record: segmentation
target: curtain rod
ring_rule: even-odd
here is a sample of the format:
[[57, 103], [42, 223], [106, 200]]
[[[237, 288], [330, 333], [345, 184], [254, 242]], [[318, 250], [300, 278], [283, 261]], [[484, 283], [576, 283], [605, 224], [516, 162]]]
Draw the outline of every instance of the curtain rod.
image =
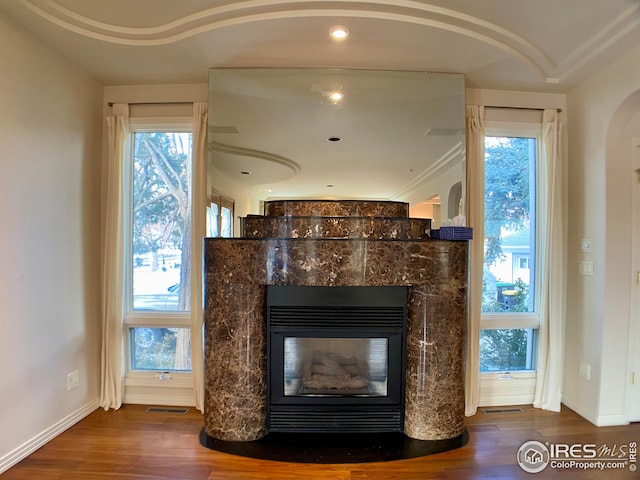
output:
[[[180, 105], [193, 104], [195, 101], [159, 101], [157, 102], [131, 102], [125, 103], [128, 105]], [[106, 106], [112, 107], [116, 102], [108, 102]]]
[[[129, 105], [176, 105], [193, 104], [193, 101], [167, 101], [165, 102], [134, 102], [126, 103]], [[487, 105], [486, 108], [504, 109], [523, 110], [544, 111], [544, 108], [517, 107], [505, 106], [493, 106]], [[114, 106], [114, 102], [109, 102], [106, 104], [110, 107]], [[561, 113], [562, 109], [560, 108], [556, 108], [557, 113]]]
[[[542, 111], [546, 110], [547, 109], [541, 108], [520, 107], [504, 106], [493, 106], [487, 105], [484, 107], [488, 108], [501, 109], [523, 110]], [[559, 108], [556, 108], [557, 113], [561, 113], [563, 109]]]

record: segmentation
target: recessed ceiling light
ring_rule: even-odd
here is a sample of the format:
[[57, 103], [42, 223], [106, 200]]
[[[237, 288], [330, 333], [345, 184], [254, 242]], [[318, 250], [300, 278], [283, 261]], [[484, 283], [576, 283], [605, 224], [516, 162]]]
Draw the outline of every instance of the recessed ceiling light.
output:
[[327, 141], [332, 142], [338, 142], [342, 141], [342, 138], [340, 137], [331, 137], [327, 138]]
[[327, 184], [326, 187], [331, 188], [335, 187], [334, 186], [333, 184]]
[[248, 171], [241, 171], [240, 173], [243, 175], [249, 175], [252, 173]]
[[348, 37], [349, 33], [349, 31], [346, 27], [342, 26], [334, 26], [330, 28], [329, 32], [331, 37], [335, 40], [343, 40]]

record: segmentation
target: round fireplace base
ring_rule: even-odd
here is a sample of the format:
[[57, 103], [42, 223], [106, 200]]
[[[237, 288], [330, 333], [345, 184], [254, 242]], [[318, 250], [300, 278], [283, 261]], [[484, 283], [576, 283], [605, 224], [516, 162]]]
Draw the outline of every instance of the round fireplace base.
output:
[[462, 434], [451, 439], [426, 441], [412, 439], [401, 433], [356, 434], [302, 433], [270, 433], [258, 441], [241, 442], [217, 440], [207, 435], [203, 428], [200, 434], [200, 443], [210, 449], [239, 456], [277, 461], [304, 463], [335, 464], [340, 463], [361, 463], [391, 461], [425, 456], [452, 450], [463, 446], [470, 440], [466, 428]]

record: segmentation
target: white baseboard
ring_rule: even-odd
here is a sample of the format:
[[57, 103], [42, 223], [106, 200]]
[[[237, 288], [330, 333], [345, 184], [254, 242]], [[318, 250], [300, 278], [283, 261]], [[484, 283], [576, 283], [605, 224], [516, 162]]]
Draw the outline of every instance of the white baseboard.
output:
[[74, 425], [94, 411], [99, 407], [99, 399], [95, 399], [77, 410], [73, 412], [7, 454], [0, 458], [0, 475], [4, 472], [19, 462], [63, 432]]
[[615, 426], [620, 426], [629, 425], [629, 422], [625, 415], [619, 415], [599, 415], [596, 419], [596, 426], [600, 427]]
[[596, 415], [586, 411], [579, 407], [577, 402], [563, 394], [562, 399], [562, 403], [567, 407], [574, 411], [579, 415], [584, 418], [597, 427], [618, 426], [628, 425], [630, 423], [625, 415]]

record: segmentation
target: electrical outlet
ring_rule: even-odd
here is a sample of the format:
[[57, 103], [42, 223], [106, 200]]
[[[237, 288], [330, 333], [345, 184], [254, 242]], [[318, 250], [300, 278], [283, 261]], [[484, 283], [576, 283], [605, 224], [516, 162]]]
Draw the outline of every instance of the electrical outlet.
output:
[[79, 386], [79, 371], [75, 371], [70, 373], [67, 375], [67, 390], [69, 391]]

